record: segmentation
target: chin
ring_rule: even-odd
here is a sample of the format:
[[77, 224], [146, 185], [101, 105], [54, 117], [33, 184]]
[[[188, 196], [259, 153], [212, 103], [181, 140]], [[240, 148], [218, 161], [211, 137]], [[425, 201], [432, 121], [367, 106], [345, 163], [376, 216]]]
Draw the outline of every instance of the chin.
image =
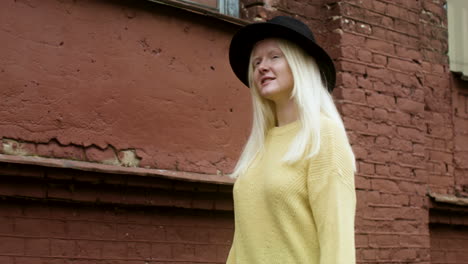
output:
[[262, 90], [260, 94], [264, 97], [267, 98], [274, 98], [280, 96], [286, 92], [278, 89], [264, 89], [266, 90]]
[[260, 96], [265, 99], [272, 100], [273, 100], [274, 96], [275, 93], [273, 92], [274, 93], [267, 91], [265, 92], [260, 92]]
[[264, 97], [267, 97], [275, 94], [278, 93], [277, 89], [273, 87], [267, 87], [269, 86], [265, 87], [260, 90], [260, 94]]

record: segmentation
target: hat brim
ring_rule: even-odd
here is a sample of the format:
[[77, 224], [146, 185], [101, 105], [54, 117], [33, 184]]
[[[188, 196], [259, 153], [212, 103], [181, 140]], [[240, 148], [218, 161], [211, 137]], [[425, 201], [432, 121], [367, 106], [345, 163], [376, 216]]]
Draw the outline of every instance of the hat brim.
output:
[[229, 58], [231, 67], [238, 78], [249, 88], [248, 73], [248, 68], [250, 59], [251, 51], [255, 44], [259, 41], [268, 38], [280, 38], [288, 40], [298, 45], [314, 58], [321, 72], [322, 79], [330, 92], [334, 89], [336, 80], [336, 71], [332, 60], [328, 54], [317, 44], [312, 40], [297, 32], [287, 27], [278, 24], [274, 24], [265, 22], [261, 22], [248, 25], [239, 30], [234, 36], [231, 42], [229, 50]]

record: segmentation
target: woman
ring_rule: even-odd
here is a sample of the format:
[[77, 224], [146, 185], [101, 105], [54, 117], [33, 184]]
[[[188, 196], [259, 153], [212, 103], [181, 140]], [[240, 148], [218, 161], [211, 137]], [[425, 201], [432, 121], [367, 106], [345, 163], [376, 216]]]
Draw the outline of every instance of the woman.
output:
[[322, 48], [316, 44], [312, 33], [306, 25], [296, 19], [280, 16], [265, 22], [247, 25], [233, 36], [230, 48], [230, 61], [232, 69], [240, 80], [250, 88], [253, 104], [253, 124], [251, 134], [231, 177], [237, 177], [234, 187], [235, 229], [234, 240], [227, 260], [227, 264], [296, 263], [327, 264], [355, 263], [354, 232], [355, 199], [354, 180], [355, 163], [353, 153], [349, 144], [342, 121], [330, 95], [335, 83], [335, 71], [332, 60]]

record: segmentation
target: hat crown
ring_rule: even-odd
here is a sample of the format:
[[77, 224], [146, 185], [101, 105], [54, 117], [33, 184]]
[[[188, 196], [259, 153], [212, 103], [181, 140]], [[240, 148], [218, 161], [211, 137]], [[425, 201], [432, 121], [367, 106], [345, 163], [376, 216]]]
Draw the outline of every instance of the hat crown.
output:
[[286, 27], [299, 33], [315, 42], [315, 38], [312, 32], [308, 26], [306, 24], [299, 20], [286, 16], [277, 16], [266, 22], [269, 23], [275, 24]]

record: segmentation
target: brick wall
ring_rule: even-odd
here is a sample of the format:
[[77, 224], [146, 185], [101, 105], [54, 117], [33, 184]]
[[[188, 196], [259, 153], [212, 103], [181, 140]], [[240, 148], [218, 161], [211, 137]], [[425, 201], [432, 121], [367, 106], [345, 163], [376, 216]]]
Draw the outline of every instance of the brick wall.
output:
[[468, 228], [465, 226], [441, 225], [432, 225], [431, 228], [431, 264], [443, 264], [447, 263], [460, 264], [468, 263], [468, 253], [465, 248], [468, 248]]
[[447, 42], [445, 13], [442, 2], [426, 1], [344, 1], [340, 4], [342, 28], [341, 39], [342, 56], [337, 60], [341, 72], [341, 85], [335, 93], [341, 101], [340, 107], [358, 160], [357, 188], [359, 204], [357, 215], [357, 234], [358, 256], [362, 262], [430, 263], [428, 216], [426, 191], [428, 186], [437, 192], [454, 194], [453, 175], [453, 127], [449, 78], [445, 55]]
[[[6, 100], [0, 105], [4, 120], [0, 125], [0, 152], [12, 155], [33, 155], [111, 164], [118, 166], [135, 166], [218, 174], [226, 173], [232, 167], [248, 131], [249, 105], [247, 91], [235, 78], [228, 66], [226, 53], [230, 37], [238, 27], [169, 7], [153, 6], [147, 2], [136, 4], [125, 1], [72, 2], [54, 1], [4, 2], [0, 37], [10, 48], [0, 51], [0, 57], [8, 63], [0, 67], [0, 73], [5, 83], [2, 95]], [[334, 96], [341, 112], [357, 159], [356, 187], [358, 196], [356, 227], [357, 258], [359, 263], [427, 263], [447, 261], [463, 263], [466, 256], [443, 242], [452, 239], [465, 246], [466, 221], [456, 215], [439, 223], [440, 214], [430, 216], [428, 190], [437, 194], [467, 196], [468, 95], [466, 84], [450, 74], [447, 63], [447, 20], [443, 0], [396, 1], [384, 0], [321, 0], [317, 1], [265, 0], [257, 1], [243, 0], [241, 4], [242, 17], [254, 21], [284, 14], [296, 16], [313, 28], [318, 40], [334, 58], [339, 73]], [[8, 247], [0, 248], [1, 263], [100, 263], [138, 263], [145, 260], [156, 263], [221, 263], [225, 259], [232, 235], [232, 205], [230, 187], [116, 175], [10, 165], [2, 167], [0, 237]], [[11, 23], [19, 14], [28, 15], [28, 23]], [[31, 226], [43, 225], [46, 230], [51, 223], [58, 228], [46, 231]], [[143, 230], [165, 230], [150, 237]], [[113, 49], [105, 49], [103, 43], [120, 43]], [[92, 14], [96, 9], [101, 12], [98, 21]], [[75, 225], [83, 231], [70, 233]], [[89, 37], [84, 42], [78, 37], [84, 34]], [[18, 61], [15, 55], [27, 54]], [[56, 16], [43, 16], [50, 11]], [[11, 32], [21, 32], [21, 38]]]
[[0, 163], [0, 263], [4, 264], [49, 263], [73, 264], [94, 263], [113, 263], [117, 264], [144, 263], [224, 263], [230, 246], [233, 234], [231, 188], [227, 186], [201, 183], [194, 183], [158, 178], [98, 173], [67, 169], [62, 169]]
[[462, 80], [456, 76], [457, 77], [452, 78], [453, 87], [454, 125], [454, 159], [455, 169], [454, 169], [456, 192], [461, 195], [468, 196], [468, 123], [468, 82]]
[[218, 19], [147, 1], [80, 1], [33, 0], [29, 1], [0, 1], [0, 40], [4, 48], [0, 50], [0, 76], [2, 89], [0, 89], [2, 121], [0, 125], [0, 153], [61, 158], [126, 166], [134, 166], [215, 174], [228, 173], [242, 147], [240, 143], [248, 136], [249, 110], [248, 92], [231, 72], [226, 53], [232, 35], [240, 26]]
[[[0, 39], [4, 48], [0, 50], [0, 89], [2, 121], [0, 125], [0, 153], [36, 161], [37, 157], [48, 157], [67, 168], [53, 168], [46, 165], [0, 161], [0, 264], [25, 264], [56, 263], [81, 264], [88, 263], [109, 264], [224, 263], [231, 244], [233, 225], [231, 185], [202, 182], [217, 177], [228, 171], [241, 148], [239, 142], [247, 136], [248, 93], [232, 73], [227, 62], [227, 49], [230, 38], [239, 25], [147, 1], [42, 1], [0, 1]], [[165, 177], [156, 173], [142, 174], [103, 172], [77, 169], [73, 164], [77, 161], [118, 168], [156, 169], [177, 175], [195, 172], [205, 173], [203, 177]]]
[[191, 211], [171, 209], [139, 208], [122, 208], [110, 206], [101, 206], [71, 205], [58, 202], [41, 202], [2, 200], [0, 204], [0, 264], [51, 263], [117, 263], [220, 263], [224, 263], [232, 237], [231, 214], [213, 213], [202, 211]]
[[454, 206], [443, 206], [433, 205], [434, 206], [430, 211], [430, 230], [431, 262], [433, 264], [439, 264], [452, 263], [457, 264], [468, 263], [468, 253], [465, 248], [468, 248], [468, 211], [466, 208]]

